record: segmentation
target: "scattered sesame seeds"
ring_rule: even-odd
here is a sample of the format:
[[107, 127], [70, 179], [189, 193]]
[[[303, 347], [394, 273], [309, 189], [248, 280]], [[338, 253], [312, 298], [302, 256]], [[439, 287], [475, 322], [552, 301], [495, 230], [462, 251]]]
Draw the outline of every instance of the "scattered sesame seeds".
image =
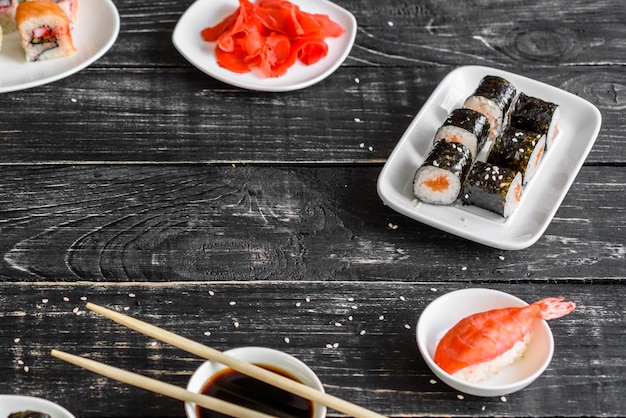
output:
[[458, 394], [457, 397], [459, 400], [463, 400], [464, 398], [465, 397], [461, 394]]
[[87, 297], [85, 296], [83, 296], [79, 299], [82, 301], [87, 301]]
[[402, 301], [406, 301], [406, 298], [403, 296], [401, 296], [398, 298]]
[[354, 117], [354, 121], [358, 123], [362, 122], [361, 121], [361, 119], [357, 117]]
[[437, 292], [437, 289], [435, 288], [430, 288], [430, 291], [435, 292]]
[[358, 84], [360, 83], [360, 79], [357, 77], [355, 77], [354, 80], [355, 83]]
[[507, 398], [505, 396], [501, 396], [500, 399], [502, 402], [507, 402]]
[[359, 146], [360, 148], [364, 148], [365, 146], [365, 144], [364, 143], [360, 143]]
[[30, 369], [28, 368], [30, 367], [25, 365], [23, 368], [24, 372], [28, 373]]
[[290, 342], [290, 338], [288, 337], [284, 337], [283, 341], [287, 344], [291, 343]]
[[49, 300], [45, 298], [40, 301], [44, 304], [47, 304]]
[[18, 337], [16, 338], [14, 338], [14, 343], [19, 343], [21, 339]]
[[359, 308], [355, 305], [353, 305], [352, 304], [351, 309], [355, 310]]
[[211, 290], [209, 292], [208, 290], [208, 294], [211, 296], [214, 296], [215, 294], [215, 292]]
[[71, 300], [67, 297], [63, 297], [63, 301], [65, 302], [69, 302]]
[[24, 361], [20, 359], [18, 361], [17, 359], [17, 364], [21, 366], [22, 366], [24, 365]]
[[361, 330], [359, 333], [359, 335], [363, 336], [364, 334], [365, 336], [366, 332], [365, 330]]
[[206, 331], [202, 334], [205, 336], [211, 336], [211, 331]]
[[435, 379], [434, 379], [430, 379], [429, 383], [433, 385], [438, 383], [437, 382]]
[[466, 271], [467, 270], [467, 266], [463, 266], [461, 269], [462, 271]]
[[125, 311], [129, 311], [130, 309], [130, 307], [126, 306], [122, 309]]
[[328, 349], [332, 349], [333, 348], [332, 344], [326, 344], [326, 346], [324, 346]]
[[72, 312], [77, 315], [78, 315], [79, 311], [79, 309], [80, 308], [77, 307], [73, 308]]
[[70, 98], [70, 101], [73, 103], [77, 103], [77, 99], [75, 98]]
[[128, 296], [130, 298], [134, 298], [137, 296], [133, 293], [129, 293]]
[[229, 304], [231, 306], [235, 306], [236, 305], [236, 301], [230, 301]]
[[344, 325], [339, 322], [336, 322], [333, 324], [337, 327], [340, 327]]
[[300, 307], [301, 306], [301, 302], [296, 302], [295, 305], [296, 307]]
[[498, 258], [503, 261], [505, 260], [505, 257], [503, 255], [499, 255]]
[[352, 302], [355, 300], [354, 297], [349, 297], [348, 296], [347, 301]]
[[333, 342], [332, 348], [333, 348], [335, 349], [339, 347], [339, 343], [335, 342], [334, 344]]
[[305, 298], [306, 303], [307, 302], [311, 302], [311, 298], [308, 296], [306, 297]]
[[385, 319], [384, 315], [381, 315], [377, 318], [381, 321]]
[[370, 152], [373, 151], [373, 147], [371, 146], [369, 146], [368, 149]]
[[395, 24], [391, 21], [388, 21], [387, 24], [388, 26], [393, 27], [394, 25]]
[[406, 324], [405, 323], [404, 328], [409, 330], [411, 329], [411, 325], [410, 324]]
[[351, 316], [348, 316], [348, 321], [353, 321], [353, 316], [349, 315]]

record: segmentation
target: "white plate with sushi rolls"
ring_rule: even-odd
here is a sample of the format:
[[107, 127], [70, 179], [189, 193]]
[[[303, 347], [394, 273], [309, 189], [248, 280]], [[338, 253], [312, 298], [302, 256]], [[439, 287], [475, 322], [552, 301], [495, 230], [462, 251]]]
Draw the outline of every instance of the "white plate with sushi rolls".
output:
[[[380, 173], [377, 185], [379, 195], [385, 204], [404, 215], [441, 230], [488, 246], [505, 250], [520, 250], [533, 245], [542, 235], [550, 223], [594, 144], [601, 126], [601, 114], [595, 106], [574, 94], [526, 77], [493, 68], [478, 66], [466, 66], [455, 69], [446, 76], [425, 103], [397, 144]], [[459, 125], [471, 131], [473, 144], [455, 136], [441, 139], [438, 132], [453, 119], [457, 110], [471, 107], [486, 117], [490, 128], [484, 133], [483, 120], [476, 119]], [[498, 115], [487, 109], [495, 104], [475, 107], [476, 97], [490, 78], [501, 80], [515, 89], [514, 94], [496, 92], [489, 98], [506, 111]], [[512, 152], [502, 152], [502, 143], [517, 143], [520, 134], [524, 132], [525, 144]], [[516, 161], [504, 162], [495, 158], [509, 153]], [[425, 183], [433, 188], [428, 195], [421, 186]], [[506, 97], [510, 100], [506, 106], [496, 101]], [[435, 145], [443, 140], [451, 143], [445, 146]], [[442, 184], [448, 195], [439, 195]], [[534, 110], [528, 108], [528, 101], [536, 105]]]
[[9, 32], [5, 30], [0, 47], [0, 93], [18, 91], [44, 85], [67, 77], [87, 67], [105, 54], [112, 46], [117, 38], [120, 28], [120, 16], [112, 0], [79, 0], [76, 14], [72, 26], [71, 35], [76, 52], [70, 55], [51, 59], [29, 62], [26, 58], [26, 53], [21, 44], [20, 37], [16, 30]]

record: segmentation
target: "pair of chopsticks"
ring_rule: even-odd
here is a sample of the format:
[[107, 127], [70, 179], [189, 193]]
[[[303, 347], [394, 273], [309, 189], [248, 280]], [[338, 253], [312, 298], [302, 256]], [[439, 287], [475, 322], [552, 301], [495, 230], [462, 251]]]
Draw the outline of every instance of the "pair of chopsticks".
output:
[[[212, 348], [134, 318], [116, 312], [92, 303], [87, 303], [87, 308], [124, 326], [203, 358], [223, 364], [239, 372], [294, 394], [357, 418], [385, 418], [384, 416], [329, 394], [325, 393], [263, 368], [228, 355]], [[192, 392], [182, 388], [150, 378], [57, 350], [52, 350], [51, 354], [55, 357], [109, 378], [154, 392], [182, 401], [194, 403], [202, 407], [236, 417], [247, 418], [255, 418], [268, 417], [268, 415], [205, 395]]]

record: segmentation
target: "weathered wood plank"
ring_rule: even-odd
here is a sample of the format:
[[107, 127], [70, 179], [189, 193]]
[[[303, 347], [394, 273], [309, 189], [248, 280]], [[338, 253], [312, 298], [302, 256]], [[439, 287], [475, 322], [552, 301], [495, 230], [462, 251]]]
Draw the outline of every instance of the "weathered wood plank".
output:
[[[352, 163], [380, 163], [385, 161], [418, 111], [440, 81], [454, 67], [426, 68], [343, 68], [323, 82], [303, 91], [286, 94], [262, 94], [228, 89], [193, 69], [151, 70], [146, 73], [142, 70], [128, 69], [111, 73], [100, 69], [90, 69], [53, 85], [11, 94], [3, 104], [3, 124], [0, 131], [5, 147], [0, 156], [0, 164], [136, 162], [222, 163], [241, 162], [281, 163], [286, 162]], [[524, 74], [577, 94], [598, 106], [604, 117], [603, 127], [588, 159], [588, 163], [625, 163], [626, 145], [622, 139], [626, 124], [621, 116], [626, 102], [626, 76], [620, 68], [595, 70], [588, 67], [567, 70], [545, 69], [524, 70]], [[54, 96], [55, 118], [49, 118], [50, 107], [38, 105]]]
[[529, 301], [561, 293], [578, 304], [573, 315], [551, 322], [556, 344], [554, 359], [545, 373], [527, 389], [503, 398], [457, 397], [458, 393], [437, 380], [427, 368], [416, 348], [414, 329], [419, 314], [428, 303], [444, 292], [470, 286], [458, 280], [438, 282], [363, 282], [359, 283], [312, 281], [304, 283], [267, 281], [232, 283], [215, 282], [99, 284], [7, 283], [0, 285], [0, 334], [5, 337], [7, 350], [0, 365], [0, 393], [18, 393], [45, 396], [63, 404], [79, 416], [183, 416], [181, 404], [95, 375], [60, 362], [49, 355], [50, 348], [58, 348], [183, 386], [200, 360], [179, 350], [123, 328], [84, 309], [84, 299], [107, 306], [222, 350], [243, 345], [260, 345], [283, 350], [303, 360], [317, 372], [329, 392], [391, 416], [466, 416], [471, 415], [524, 416], [619, 415], [626, 369], [623, 353], [626, 311], [623, 304], [624, 288], [611, 285], [556, 284], [490, 284], [492, 288], [505, 290]]
[[376, 193], [377, 168], [327, 167], [323, 168], [136, 166], [65, 166], [7, 167], [0, 169], [2, 200], [0, 204], [1, 252], [3, 256], [0, 272], [2, 280], [123, 281], [303, 279], [338, 280], [441, 280], [446, 279], [498, 281], [622, 280], [625, 256], [625, 198], [622, 172], [609, 167], [584, 167], [544, 236], [533, 247], [517, 252], [502, 252], [444, 233], [402, 216], [383, 205]]

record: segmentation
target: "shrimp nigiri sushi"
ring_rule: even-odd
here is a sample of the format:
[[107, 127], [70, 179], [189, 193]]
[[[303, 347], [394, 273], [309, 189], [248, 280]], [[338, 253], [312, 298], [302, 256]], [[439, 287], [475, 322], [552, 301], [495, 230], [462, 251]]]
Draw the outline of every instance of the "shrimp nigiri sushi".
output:
[[445, 371], [455, 377], [473, 383], [481, 381], [495, 375], [503, 368], [513, 363], [523, 355], [530, 340], [530, 332], [536, 320], [551, 320], [567, 315], [575, 309], [575, 304], [571, 302], [564, 302], [564, 297], [543, 299], [524, 307], [515, 307], [492, 310], [471, 315], [461, 320], [448, 331], [439, 342], [436, 348], [434, 359], [435, 363]]

